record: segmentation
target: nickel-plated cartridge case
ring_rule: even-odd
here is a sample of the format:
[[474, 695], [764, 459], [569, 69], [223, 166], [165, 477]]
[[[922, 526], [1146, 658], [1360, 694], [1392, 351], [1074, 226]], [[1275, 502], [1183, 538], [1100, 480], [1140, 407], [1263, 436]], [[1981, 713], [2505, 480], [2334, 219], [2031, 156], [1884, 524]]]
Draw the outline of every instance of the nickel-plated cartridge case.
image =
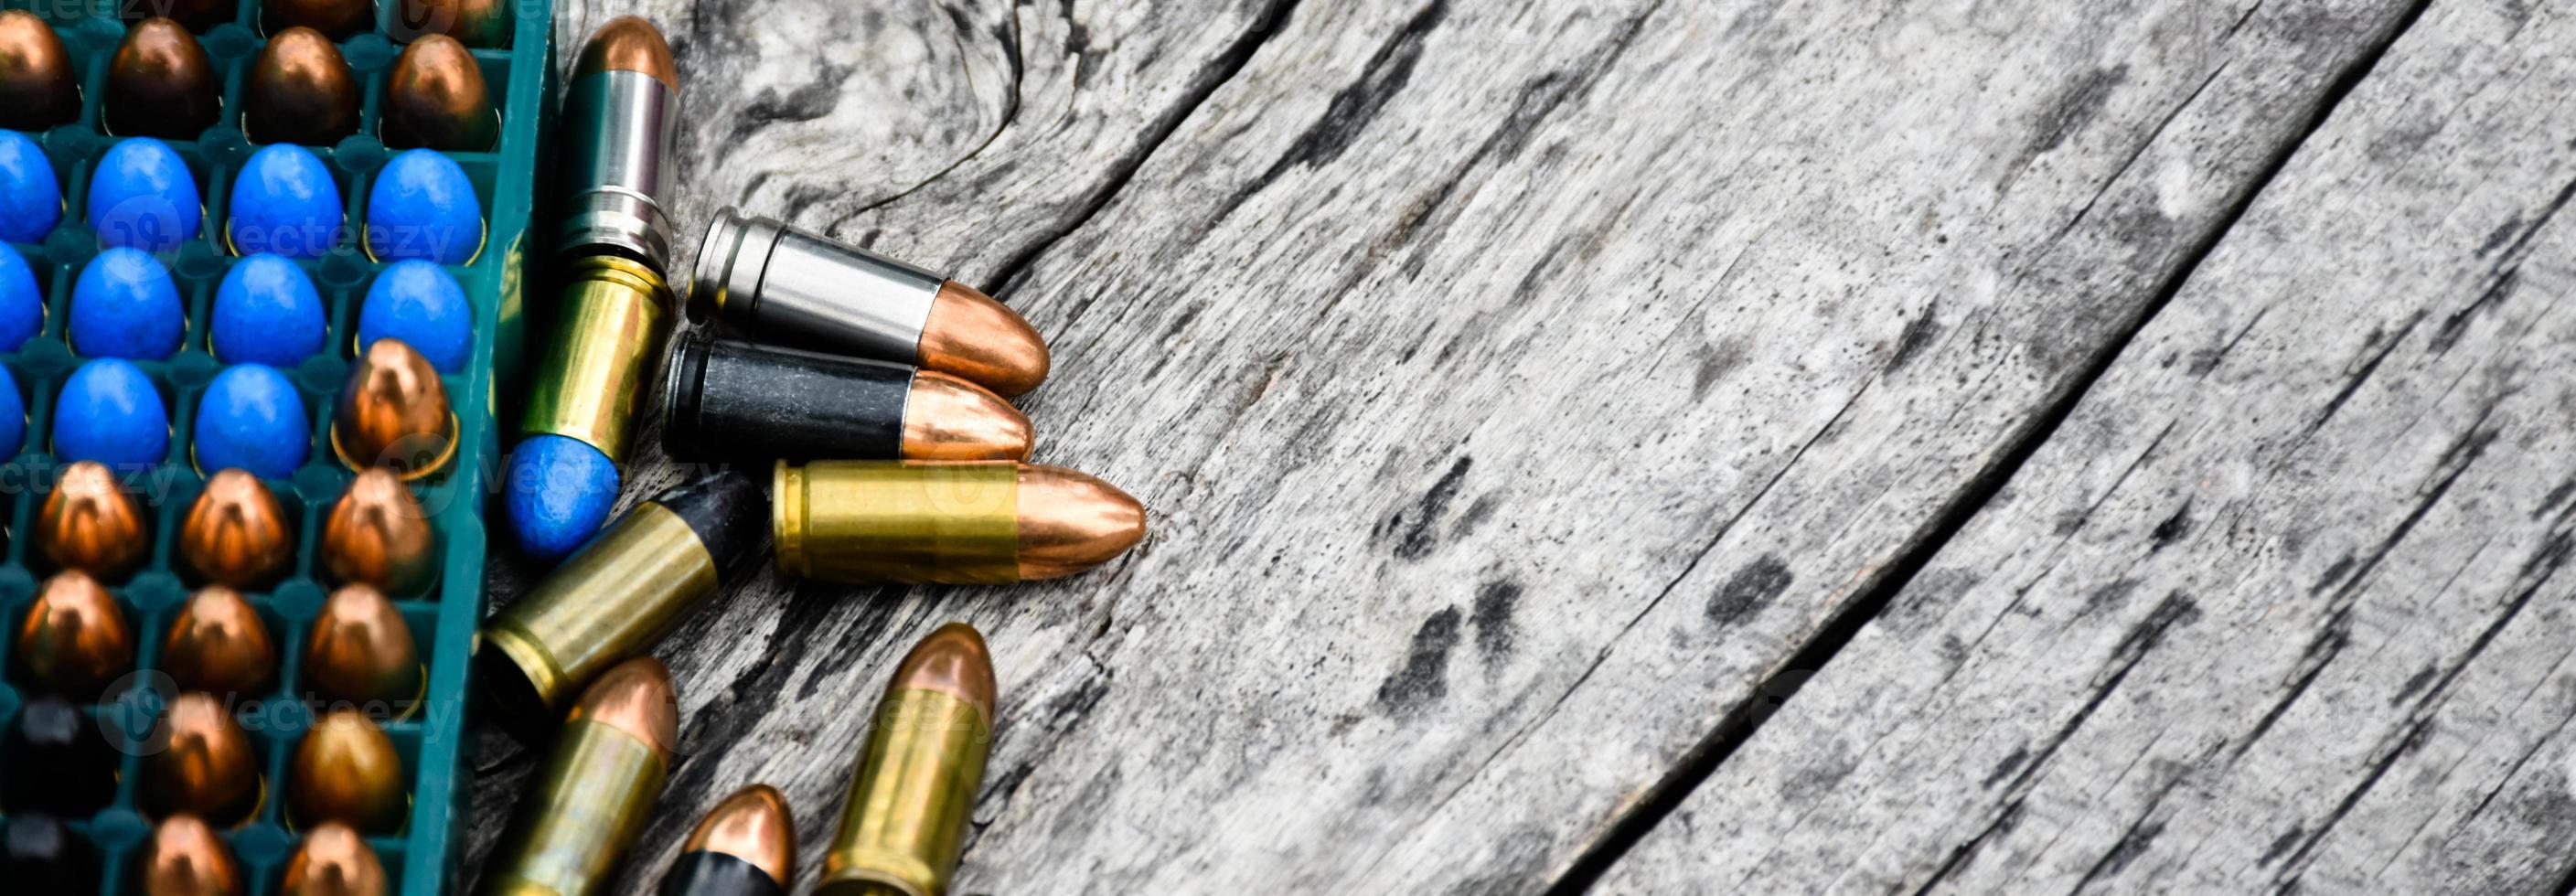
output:
[[1028, 419], [999, 396], [960, 378], [897, 364], [724, 340], [687, 340], [674, 347], [665, 374], [663, 443], [673, 459], [762, 461], [815, 459], [1016, 460], [1026, 457], [1033, 439]]
[[585, 896], [604, 891], [620, 859], [643, 830], [664, 787], [676, 745], [676, 698], [668, 672], [658, 660], [643, 656], [608, 669], [581, 696], [554, 739], [550, 760], [533, 780], [532, 791], [521, 800], [515, 820], [493, 851], [478, 892], [491, 896]]
[[595, 32], [583, 47], [564, 95], [561, 138], [565, 151], [562, 181], [569, 191], [559, 236], [559, 252], [576, 256], [607, 252], [645, 261], [659, 272], [668, 264], [671, 227], [661, 203], [671, 190], [680, 88], [671, 51], [661, 33], [647, 21], [630, 15], [612, 20]]
[[816, 896], [944, 896], [959, 860], [973, 803], [981, 785], [990, 746], [996, 690], [989, 652], [979, 632], [964, 623], [948, 623], [924, 639], [902, 660], [879, 705], [874, 726], [856, 767]]
[[728, 208], [718, 213], [701, 243], [687, 309], [693, 320], [720, 319], [762, 338], [843, 354], [892, 361], [959, 376], [1006, 396], [1024, 393], [1043, 380], [1051, 363], [1044, 341], [1024, 319], [977, 290], [918, 267], [766, 218], [743, 216]]
[[773, 524], [777, 562], [782, 573], [837, 582], [997, 584], [1065, 576], [1093, 568], [1127, 550], [1143, 538], [1145, 513], [1136, 499], [1098, 479], [1067, 469], [1007, 462], [909, 462], [819, 461], [799, 467], [779, 462], [773, 472]]
[[720, 579], [739, 568], [762, 544], [765, 504], [756, 481], [741, 473], [721, 472], [675, 488], [635, 506], [528, 593], [490, 618], [481, 629], [476, 657], [479, 681], [505, 726], [529, 740], [557, 716], [578, 689], [613, 665], [646, 652], [717, 592]]

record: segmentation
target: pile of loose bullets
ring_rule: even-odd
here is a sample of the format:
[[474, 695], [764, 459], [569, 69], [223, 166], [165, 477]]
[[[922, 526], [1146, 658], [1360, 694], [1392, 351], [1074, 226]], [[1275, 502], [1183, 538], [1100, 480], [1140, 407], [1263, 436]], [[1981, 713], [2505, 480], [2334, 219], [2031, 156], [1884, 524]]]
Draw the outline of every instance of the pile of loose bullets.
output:
[[[1031, 425], [1004, 397], [1033, 389], [1048, 373], [1048, 350], [1026, 321], [978, 291], [935, 274], [769, 220], [723, 212], [707, 230], [687, 297], [690, 317], [780, 345], [697, 336], [663, 352], [677, 309], [668, 283], [670, 158], [681, 85], [669, 47], [654, 26], [632, 16], [607, 23], [587, 41], [571, 71], [560, 129], [566, 208], [556, 261], [564, 279], [550, 343], [539, 357], [505, 484], [512, 531], [524, 555], [563, 562], [530, 592], [486, 620], [476, 653], [477, 686], [498, 723], [529, 743], [551, 742], [551, 756], [481, 877], [484, 893], [589, 894], [605, 887], [660, 796], [678, 738], [675, 686], [649, 651], [770, 546], [782, 573], [834, 582], [991, 584], [1069, 576], [1113, 559], [1143, 537], [1143, 506], [1113, 486], [1071, 470], [1026, 464]], [[946, 891], [984, 765], [996, 701], [993, 669], [981, 635], [960, 623], [930, 634], [898, 667], [859, 762], [818, 893], [935, 896]], [[663, 883], [664, 894], [777, 894], [794, 876], [792, 823], [777, 791], [754, 784], [712, 809]], [[604, 528], [656, 360], [668, 354], [660, 373], [665, 453], [682, 462], [774, 464], [768, 486], [725, 466], [641, 502]]]

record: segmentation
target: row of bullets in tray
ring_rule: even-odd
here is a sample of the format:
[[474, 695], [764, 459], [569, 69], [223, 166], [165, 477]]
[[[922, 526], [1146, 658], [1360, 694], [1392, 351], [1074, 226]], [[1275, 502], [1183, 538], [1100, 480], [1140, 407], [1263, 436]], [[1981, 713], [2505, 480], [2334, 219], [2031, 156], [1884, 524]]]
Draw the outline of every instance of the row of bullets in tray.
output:
[[[244, 135], [253, 142], [329, 145], [358, 132], [363, 91], [359, 78], [335, 41], [355, 32], [339, 22], [320, 21], [321, 29], [280, 20], [254, 58], [242, 88], [239, 115]], [[158, 16], [131, 24], [110, 61], [101, 102], [102, 124], [116, 135], [189, 140], [220, 123], [224, 77], [198, 37], [180, 20]], [[383, 104], [378, 137], [389, 147], [460, 151], [489, 151], [497, 140], [501, 122], [482, 69], [464, 41], [431, 32], [412, 39], [395, 59]], [[36, 132], [78, 121], [82, 105], [78, 75], [68, 47], [44, 19], [20, 9], [0, 14], [0, 128]]]

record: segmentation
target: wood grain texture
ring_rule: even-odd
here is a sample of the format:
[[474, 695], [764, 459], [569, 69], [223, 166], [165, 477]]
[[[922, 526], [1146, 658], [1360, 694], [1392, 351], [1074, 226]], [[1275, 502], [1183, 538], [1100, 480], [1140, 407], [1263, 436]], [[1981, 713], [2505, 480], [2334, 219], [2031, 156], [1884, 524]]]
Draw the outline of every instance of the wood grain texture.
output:
[[[1056, 346], [1057, 374], [1025, 403], [1041, 432], [1039, 459], [1096, 472], [1147, 501], [1156, 531], [1133, 557], [1069, 583], [1012, 589], [851, 589], [750, 582], [665, 647], [683, 688], [685, 761], [627, 877], [654, 880], [698, 813], [741, 783], [772, 782], [795, 804], [810, 882], [882, 675], [908, 641], [949, 617], [975, 621], [993, 640], [1006, 704], [961, 892], [1534, 891], [1549, 885], [1713, 736], [1803, 646], [1954, 515], [2160, 301], [2413, 8], [2396, 0], [2147, 2], [2005, 10], [1975, 3], [1330, 3], [853, 7], [796, 1], [752, 6], [645, 4], [673, 30], [691, 92], [682, 219], [734, 202], [957, 271], [1026, 312]], [[498, 746], [481, 756], [472, 849], [488, 849], [529, 764]], [[630, 475], [629, 502], [681, 473], [650, 457]], [[575, 42], [603, 10], [574, 4], [559, 38]], [[815, 55], [850, 66], [837, 82], [814, 77]]]
[[1895, 602], [1607, 878], [1606, 892], [2218, 892], [2555, 893], [2576, 880], [2575, 679], [2567, 633], [2576, 613], [2576, 419], [2576, 220], [2562, 213], [2576, 187], [2575, 63], [2564, 52], [2576, 29], [2567, 4], [2435, 3], [2024, 468]]

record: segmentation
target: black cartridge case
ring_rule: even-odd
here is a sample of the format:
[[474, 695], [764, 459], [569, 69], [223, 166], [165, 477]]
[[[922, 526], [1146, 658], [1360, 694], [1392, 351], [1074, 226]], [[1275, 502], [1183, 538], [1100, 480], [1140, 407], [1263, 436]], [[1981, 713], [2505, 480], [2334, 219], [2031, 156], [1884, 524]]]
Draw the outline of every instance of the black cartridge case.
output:
[[687, 340], [674, 348], [667, 373], [664, 448], [672, 458], [686, 460], [745, 459], [895, 459], [901, 457], [905, 411], [915, 372], [910, 366], [724, 340]]

